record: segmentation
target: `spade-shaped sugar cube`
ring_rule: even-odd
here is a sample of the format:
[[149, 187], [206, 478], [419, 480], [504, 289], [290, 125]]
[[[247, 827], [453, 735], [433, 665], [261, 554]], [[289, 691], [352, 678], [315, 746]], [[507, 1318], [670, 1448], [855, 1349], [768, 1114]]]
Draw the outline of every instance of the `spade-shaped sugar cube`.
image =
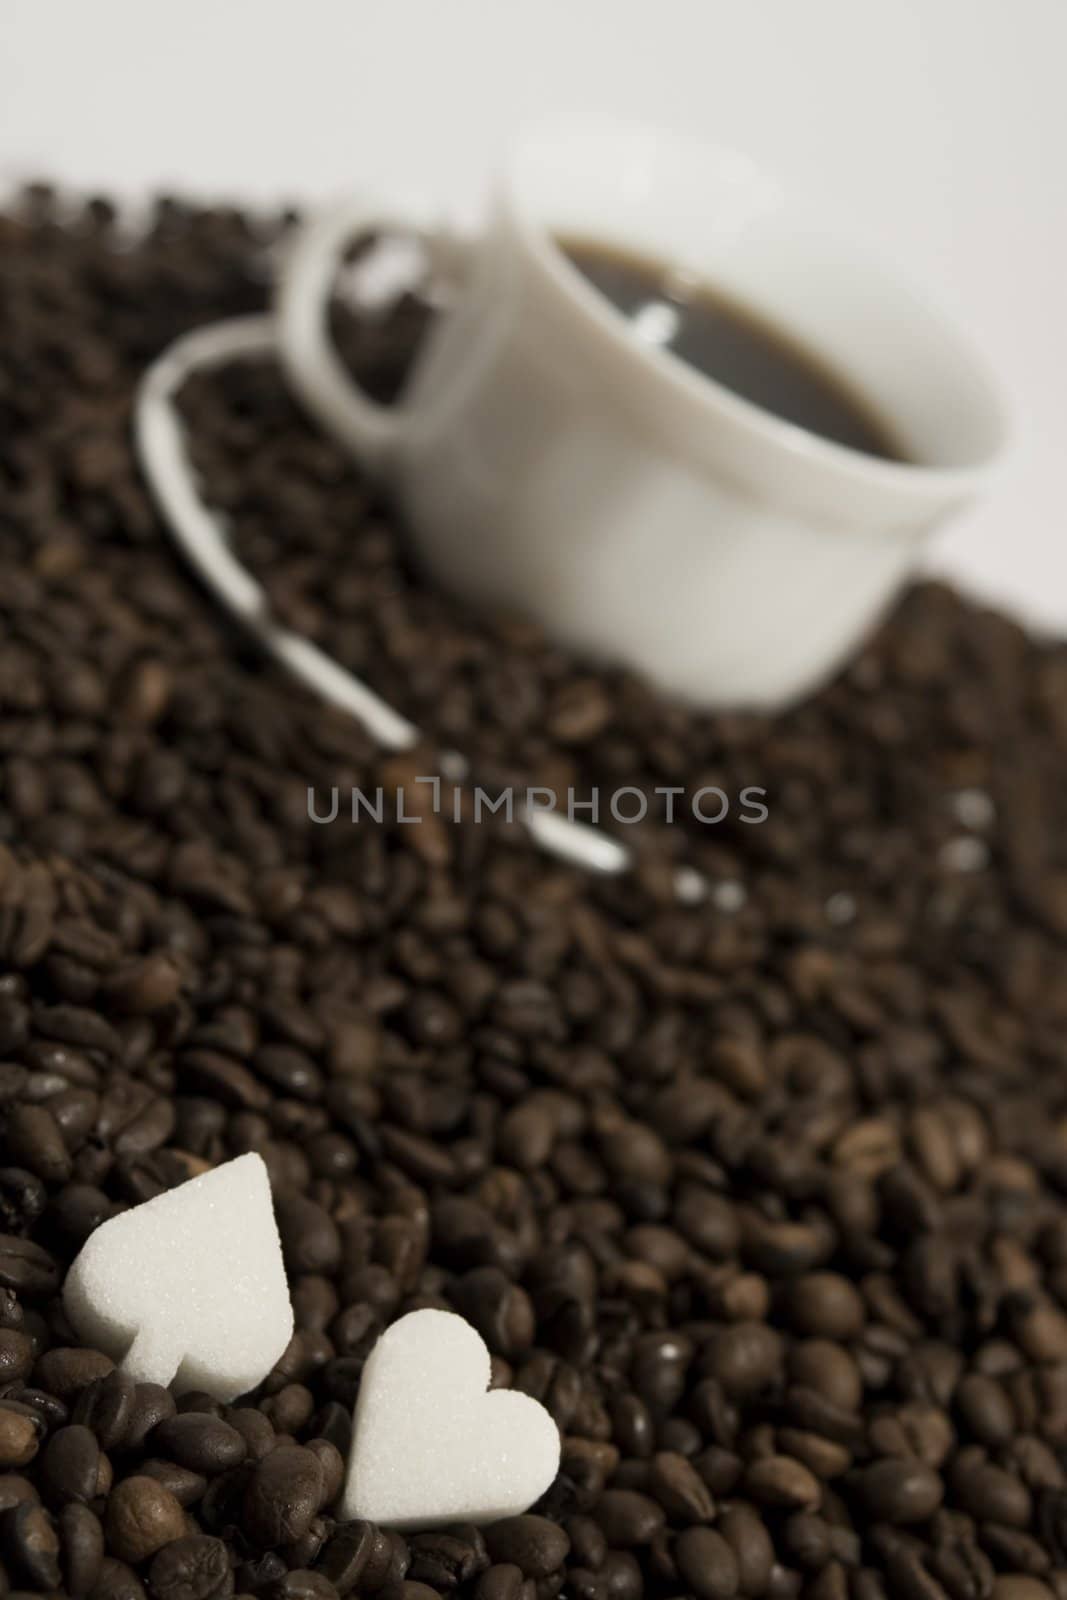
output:
[[224, 1403], [252, 1388], [267, 1375], [290, 1342], [293, 1317], [266, 1167], [259, 1155], [250, 1152], [106, 1221], [89, 1237], [68, 1273], [63, 1293], [66, 1315], [82, 1340], [112, 1356], [136, 1380], [175, 1386], [176, 1391], [203, 1390]]

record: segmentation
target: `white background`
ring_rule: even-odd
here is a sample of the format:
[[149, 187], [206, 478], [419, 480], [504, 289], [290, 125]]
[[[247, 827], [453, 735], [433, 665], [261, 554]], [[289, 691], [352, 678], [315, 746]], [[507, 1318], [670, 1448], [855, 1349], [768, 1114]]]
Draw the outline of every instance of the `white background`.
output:
[[673, 125], [744, 148], [919, 277], [974, 332], [1002, 373], [1019, 410], [1023, 439], [992, 498], [939, 541], [933, 561], [1033, 617], [1067, 629], [1067, 523], [1063, 463], [1067, 408], [1067, 0], [164, 0], [0, 0], [0, 184], [38, 173], [131, 196], [166, 185], [199, 194], [304, 199], [359, 188], [415, 190], [470, 212], [510, 131], [545, 110], [597, 109]]

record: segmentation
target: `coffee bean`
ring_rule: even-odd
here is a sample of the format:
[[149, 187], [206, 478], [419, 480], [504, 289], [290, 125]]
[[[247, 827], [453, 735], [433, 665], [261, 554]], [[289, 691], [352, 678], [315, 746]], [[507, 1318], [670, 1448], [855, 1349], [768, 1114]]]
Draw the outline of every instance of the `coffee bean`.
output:
[[879, 1520], [897, 1524], [925, 1521], [940, 1505], [944, 1492], [944, 1486], [938, 1474], [918, 1461], [904, 1457], [886, 1459], [872, 1464], [856, 1475], [856, 1485], [871, 1514]]
[[59, 1266], [48, 1252], [35, 1242], [8, 1234], [0, 1234], [0, 1286], [32, 1298], [49, 1294], [57, 1288], [59, 1276]]
[[27, 1500], [4, 1514], [2, 1538], [5, 1557], [15, 1572], [33, 1589], [57, 1590], [61, 1581], [59, 1561], [60, 1541], [53, 1518], [45, 1508], [34, 1502]]
[[72, 1411], [72, 1421], [91, 1430], [104, 1450], [113, 1450], [123, 1442], [131, 1421], [134, 1405], [135, 1385], [132, 1379], [119, 1368], [102, 1377], [95, 1379], [83, 1388], [78, 1395]]
[[983, 1444], [994, 1446], [1006, 1443], [1011, 1437], [1015, 1429], [1014, 1409], [1003, 1386], [995, 1379], [979, 1373], [970, 1373], [961, 1380], [955, 1395], [956, 1405], [969, 1432]]
[[94, 1380], [106, 1376], [113, 1370], [114, 1364], [109, 1357], [95, 1350], [60, 1346], [47, 1351], [38, 1359], [34, 1377], [44, 1388], [66, 1400], [74, 1400]]
[[408, 1575], [411, 1580], [424, 1583], [439, 1593], [447, 1593], [459, 1588], [485, 1567], [489, 1559], [482, 1539], [478, 1536], [463, 1538], [458, 1529], [453, 1533], [442, 1530], [414, 1535], [408, 1540], [411, 1559]]
[[735, 1210], [723, 1197], [691, 1183], [683, 1186], [674, 1209], [673, 1220], [679, 1231], [691, 1245], [714, 1259], [726, 1259], [736, 1254], [740, 1236], [740, 1226]]
[[155, 1450], [164, 1453], [180, 1465], [196, 1472], [211, 1476], [239, 1465], [245, 1458], [247, 1450], [244, 1438], [236, 1429], [218, 1417], [198, 1411], [187, 1411], [163, 1420], [156, 1425], [151, 1435], [151, 1443]]
[[154, 1600], [226, 1600], [233, 1592], [233, 1576], [226, 1547], [222, 1540], [202, 1535], [179, 1536], [156, 1552], [148, 1569], [147, 1587]]
[[125, 965], [110, 975], [107, 986], [108, 998], [121, 1011], [136, 1014], [150, 1014], [163, 1010], [177, 999], [181, 988], [181, 970], [173, 960], [160, 951]]
[[308, 1569], [293, 1569], [283, 1575], [270, 1588], [270, 1594], [278, 1600], [336, 1600], [337, 1592], [333, 1585], [318, 1572]]
[[[154, 1383], [138, 1383], [134, 1387], [130, 1408], [121, 1439], [122, 1449], [132, 1452], [144, 1447], [153, 1429], [175, 1415], [175, 1401], [169, 1391]], [[123, 1408], [116, 1401], [116, 1405], [120, 1416]], [[109, 1375], [105, 1382], [111, 1381]]]
[[1067, 1359], [1067, 1316], [1057, 1307], [1046, 1300], [1025, 1301], [1013, 1318], [1013, 1330], [1016, 1341], [1030, 1360], [1037, 1362], [1061, 1362]]
[[13, 1161], [48, 1183], [63, 1183], [71, 1174], [71, 1160], [59, 1128], [47, 1106], [31, 1105], [14, 1106], [8, 1116], [5, 1131], [5, 1142]]
[[625, 1549], [648, 1544], [664, 1525], [666, 1520], [662, 1508], [651, 1498], [641, 1493], [622, 1489], [608, 1489], [601, 1495], [593, 1508], [593, 1513], [611, 1547]]
[[862, 1378], [852, 1355], [840, 1345], [823, 1339], [811, 1339], [794, 1344], [789, 1353], [789, 1372], [794, 1382], [821, 1395], [834, 1406], [846, 1412], [856, 1411], [861, 1402], [863, 1390]]
[[24, 1466], [37, 1454], [42, 1434], [44, 1430], [41, 1418], [32, 1408], [14, 1401], [0, 1401], [0, 1466], [6, 1468]]
[[106, 1556], [101, 1564], [96, 1581], [90, 1592], [90, 1600], [146, 1600], [145, 1588], [133, 1570], [125, 1562]]
[[744, 1501], [735, 1501], [722, 1512], [717, 1528], [731, 1548], [737, 1564], [740, 1590], [742, 1594], [755, 1600], [767, 1591], [775, 1561], [775, 1549], [763, 1518], [751, 1505]]
[[184, 1534], [185, 1522], [183, 1510], [175, 1496], [154, 1478], [136, 1475], [117, 1484], [108, 1498], [104, 1523], [108, 1544], [118, 1557], [134, 1566]]
[[674, 1556], [680, 1573], [698, 1600], [731, 1600], [738, 1592], [740, 1580], [738, 1563], [732, 1547], [721, 1534], [710, 1528], [691, 1528], [681, 1534], [674, 1547]]
[[313, 1437], [308, 1440], [307, 1448], [318, 1459], [323, 1485], [320, 1506], [329, 1508], [340, 1493], [347, 1473], [347, 1459], [329, 1439], [318, 1437]]
[[528, 1514], [506, 1518], [493, 1524], [485, 1532], [486, 1545], [492, 1561], [517, 1566], [527, 1578], [546, 1579], [560, 1568], [570, 1548], [570, 1542], [563, 1528], [543, 1517]]
[[709, 1522], [715, 1514], [715, 1503], [699, 1473], [683, 1456], [670, 1452], [659, 1452], [653, 1457], [648, 1478], [649, 1489], [671, 1520], [683, 1524]]
[[789, 1288], [786, 1302], [791, 1323], [799, 1333], [831, 1340], [847, 1340], [859, 1337], [866, 1319], [862, 1297], [848, 1280], [837, 1273], [817, 1272], [800, 1277]]
[[0, 1475], [0, 1514], [26, 1501], [34, 1502], [39, 1498], [34, 1485], [26, 1478], [18, 1474], [6, 1473]]
[[324, 1474], [318, 1458], [312, 1451], [296, 1446], [279, 1445], [254, 1466], [244, 1494], [243, 1519], [249, 1537], [263, 1548], [298, 1540], [307, 1530], [322, 1501], [324, 1490]]
[[40, 1455], [39, 1478], [42, 1494], [52, 1507], [59, 1508], [69, 1502], [88, 1503], [106, 1490], [104, 1476], [107, 1466], [96, 1437], [89, 1428], [79, 1425], [71, 1425], [58, 1429], [47, 1442]]
[[386, 1585], [380, 1592], [383, 1600], [436, 1600], [437, 1591], [422, 1583], [412, 1580], [405, 1580]]
[[368, 1563], [373, 1563], [381, 1536], [378, 1529], [372, 1524], [362, 1521], [341, 1523], [326, 1542], [318, 1563], [318, 1570], [332, 1582], [340, 1595], [344, 1596], [356, 1588]]
[[138, 1461], [139, 1474], [150, 1477], [167, 1489], [183, 1507], [190, 1507], [203, 1497], [207, 1489], [209, 1481], [207, 1477], [173, 1462], [149, 1457]]
[[0, 1382], [5, 1383], [26, 1378], [33, 1366], [34, 1348], [32, 1340], [23, 1332], [17, 1329], [3, 1328], [0, 1331]]
[[818, 1506], [822, 1498], [822, 1489], [816, 1477], [798, 1461], [787, 1456], [771, 1455], [753, 1462], [747, 1469], [744, 1478], [745, 1488], [752, 1497], [761, 1503], [779, 1507], [812, 1509]]
[[991, 1600], [1050, 1600], [1053, 1591], [1043, 1582], [1036, 1578], [1023, 1574], [1009, 1573], [998, 1576], [993, 1584], [991, 1592]]
[[330, 1272], [336, 1268], [340, 1259], [340, 1243], [336, 1228], [326, 1212], [305, 1197], [294, 1194], [284, 1194], [275, 1198], [275, 1209], [289, 1273], [310, 1272]]
[[958, 1457], [953, 1467], [951, 1481], [954, 1495], [961, 1508], [977, 1518], [1000, 1522], [1015, 1527], [1026, 1527], [1031, 1519], [1032, 1501], [1028, 1488], [1014, 1475], [977, 1455], [968, 1454]]
[[767, 1324], [755, 1322], [740, 1322], [719, 1330], [713, 1337], [704, 1358], [705, 1370], [716, 1377], [729, 1397], [746, 1397], [756, 1394], [771, 1384], [780, 1372], [783, 1356], [782, 1338]]
[[23, 1233], [31, 1228], [44, 1212], [48, 1201], [47, 1189], [41, 1179], [25, 1169], [17, 1167], [0, 1168], [0, 1227], [13, 1233]]
[[454, 1285], [453, 1294], [457, 1307], [479, 1331], [491, 1350], [509, 1358], [514, 1358], [527, 1350], [533, 1341], [536, 1324], [534, 1309], [527, 1293], [511, 1282], [499, 1268], [487, 1266], [470, 1271]]
[[513, 1563], [499, 1563], [491, 1566], [478, 1578], [475, 1590], [475, 1600], [521, 1600], [525, 1581], [522, 1569]]
[[79, 1600], [93, 1589], [98, 1579], [104, 1557], [105, 1541], [104, 1532], [98, 1517], [87, 1505], [73, 1500], [63, 1507], [56, 1518], [61, 1547], [61, 1563], [65, 1588], [74, 1600]]

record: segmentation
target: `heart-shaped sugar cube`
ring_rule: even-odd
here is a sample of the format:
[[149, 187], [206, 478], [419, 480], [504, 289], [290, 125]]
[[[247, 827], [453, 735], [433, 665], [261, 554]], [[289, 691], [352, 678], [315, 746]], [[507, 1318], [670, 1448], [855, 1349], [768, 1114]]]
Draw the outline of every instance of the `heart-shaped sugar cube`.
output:
[[355, 1416], [354, 1434], [341, 1515], [413, 1531], [460, 1521], [485, 1524], [527, 1510], [554, 1481], [560, 1458], [560, 1435], [550, 1415], [535, 1399], [513, 1390], [488, 1390], [491, 1360], [484, 1341], [461, 1316], [439, 1310], [423, 1309], [404, 1316], [383, 1334], [364, 1365]]

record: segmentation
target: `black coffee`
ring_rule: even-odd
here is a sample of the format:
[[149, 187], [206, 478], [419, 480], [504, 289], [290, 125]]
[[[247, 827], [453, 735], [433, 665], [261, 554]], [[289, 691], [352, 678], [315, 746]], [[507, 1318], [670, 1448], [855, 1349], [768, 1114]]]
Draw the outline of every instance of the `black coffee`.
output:
[[785, 331], [705, 282], [680, 273], [668, 263], [596, 241], [561, 236], [557, 241], [564, 254], [612, 304], [631, 320], [643, 341], [667, 350], [752, 403], [812, 433], [871, 456], [898, 461], [905, 459], [889, 430], [864, 399], [819, 357]]

